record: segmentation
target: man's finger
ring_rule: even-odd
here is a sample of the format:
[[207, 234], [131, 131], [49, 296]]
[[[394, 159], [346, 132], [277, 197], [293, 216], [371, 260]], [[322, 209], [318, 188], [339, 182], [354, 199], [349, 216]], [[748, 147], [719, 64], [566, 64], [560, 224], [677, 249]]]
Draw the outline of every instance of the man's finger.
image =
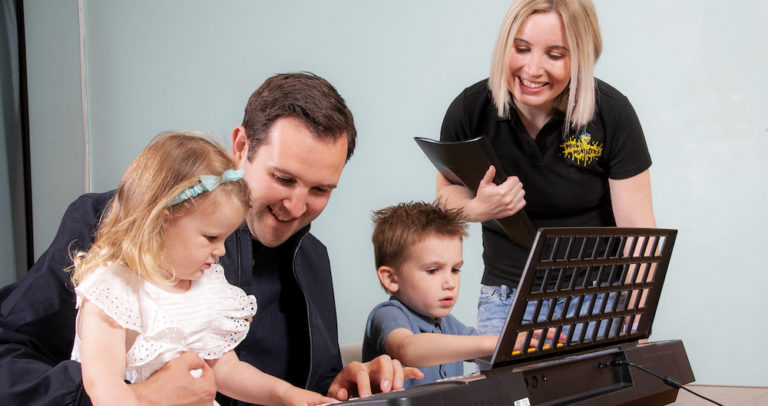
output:
[[379, 388], [381, 392], [387, 392], [391, 391], [392, 387], [393, 379], [393, 362], [390, 357], [385, 355], [376, 358], [377, 363], [373, 366], [374, 372], [378, 371], [379, 381]]
[[208, 365], [206, 362], [200, 358], [198, 353], [194, 351], [187, 351], [178, 356], [178, 361], [182, 363], [185, 367], [191, 370], [194, 369], [200, 369]]
[[403, 389], [404, 381], [405, 377], [404, 376], [404, 371], [401, 364], [399, 360], [394, 359], [392, 360], [393, 366], [392, 390], [399, 390]]
[[343, 401], [348, 400], [350, 395], [347, 389], [345, 388], [337, 388], [339, 389], [335, 391], [335, 394], [333, 393], [329, 390], [329, 396], [341, 401]]
[[370, 396], [372, 393], [371, 389], [370, 378], [366, 367], [361, 363], [359, 367], [354, 373], [355, 377], [355, 381], [357, 388], [357, 395], [362, 398]]

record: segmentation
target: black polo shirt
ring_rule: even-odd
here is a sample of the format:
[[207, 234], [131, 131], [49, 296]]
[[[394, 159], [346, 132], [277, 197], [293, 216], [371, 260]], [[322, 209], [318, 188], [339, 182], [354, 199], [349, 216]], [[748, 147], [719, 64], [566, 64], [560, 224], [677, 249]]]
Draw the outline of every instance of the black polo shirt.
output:
[[[496, 153], [506, 174], [519, 177], [524, 186], [526, 203], [525, 210], [536, 228], [548, 226], [615, 226], [611, 203], [608, 179], [624, 179], [639, 174], [651, 166], [651, 160], [639, 120], [627, 98], [608, 84], [596, 79], [596, 114], [584, 131], [563, 134], [564, 113], [556, 113], [534, 139], [528, 134], [513, 107], [509, 118], [499, 118], [486, 79], [466, 88], [451, 104], [446, 113], [441, 130], [441, 141], [456, 141], [485, 136]], [[517, 288], [529, 251], [515, 244], [503, 234], [483, 225], [483, 258], [485, 266], [482, 283], [488, 285], [506, 285]]]

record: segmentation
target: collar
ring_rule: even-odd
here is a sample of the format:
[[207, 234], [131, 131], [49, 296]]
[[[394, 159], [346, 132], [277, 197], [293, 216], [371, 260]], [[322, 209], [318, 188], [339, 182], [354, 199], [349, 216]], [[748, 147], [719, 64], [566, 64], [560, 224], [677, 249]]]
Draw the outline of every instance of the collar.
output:
[[[536, 136], [535, 140], [542, 142], [554, 133], [560, 136], [564, 124], [565, 112], [556, 109], [552, 116], [544, 125]], [[510, 110], [509, 117], [503, 120], [507, 120], [515, 131], [519, 134], [529, 134], [523, 123], [516, 109], [513, 106]]]
[[[274, 248], [290, 247], [295, 248], [306, 235], [310, 233], [311, 223], [297, 231], [292, 235], [283, 243]], [[253, 237], [247, 224], [247, 222], [243, 222], [240, 229], [246, 235], [248, 235], [255, 247], [256, 246], [263, 246], [260, 241], [257, 240]]]
[[398, 299], [391, 295], [390, 300], [396, 302], [408, 310], [412, 316], [412, 320], [414, 321], [416, 326], [421, 332], [438, 333], [442, 333], [443, 328], [443, 318], [434, 318], [425, 316], [417, 312]]

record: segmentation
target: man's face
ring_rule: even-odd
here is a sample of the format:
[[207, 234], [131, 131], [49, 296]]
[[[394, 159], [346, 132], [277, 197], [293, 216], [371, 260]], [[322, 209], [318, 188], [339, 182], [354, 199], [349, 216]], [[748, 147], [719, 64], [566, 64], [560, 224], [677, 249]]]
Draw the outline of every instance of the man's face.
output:
[[246, 217], [252, 236], [266, 246], [273, 247], [280, 245], [296, 232], [311, 222], [323, 211], [339, 179], [347, 157], [347, 144], [346, 135], [334, 140], [318, 139], [303, 122], [290, 116], [276, 120], [268, 132], [267, 142], [260, 146], [250, 162], [247, 158], [249, 145], [243, 127], [237, 127], [233, 133], [233, 155], [239, 166], [245, 170], [244, 178], [249, 186], [251, 207]]

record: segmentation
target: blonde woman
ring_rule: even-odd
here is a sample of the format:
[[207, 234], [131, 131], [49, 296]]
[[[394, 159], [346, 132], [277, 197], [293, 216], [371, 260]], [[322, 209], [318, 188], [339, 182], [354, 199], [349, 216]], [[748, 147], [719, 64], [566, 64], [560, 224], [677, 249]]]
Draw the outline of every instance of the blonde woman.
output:
[[[494, 50], [489, 78], [472, 85], [460, 93], [448, 108], [441, 130], [441, 141], [454, 141], [486, 136], [497, 155], [508, 178], [500, 186], [493, 183], [495, 168], [489, 168], [476, 194], [437, 175], [437, 196], [442, 205], [451, 208], [461, 208], [470, 221], [482, 222], [509, 216], [525, 208], [535, 227], [552, 226], [617, 226], [655, 227], [652, 205], [649, 169], [651, 160], [639, 121], [628, 99], [617, 90], [593, 76], [594, 66], [601, 52], [602, 44], [595, 9], [590, 0], [518, 0], [511, 5], [502, 24]], [[478, 326], [481, 334], [498, 334], [502, 328], [529, 251], [497, 231], [483, 226], [484, 271], [478, 309]]]

